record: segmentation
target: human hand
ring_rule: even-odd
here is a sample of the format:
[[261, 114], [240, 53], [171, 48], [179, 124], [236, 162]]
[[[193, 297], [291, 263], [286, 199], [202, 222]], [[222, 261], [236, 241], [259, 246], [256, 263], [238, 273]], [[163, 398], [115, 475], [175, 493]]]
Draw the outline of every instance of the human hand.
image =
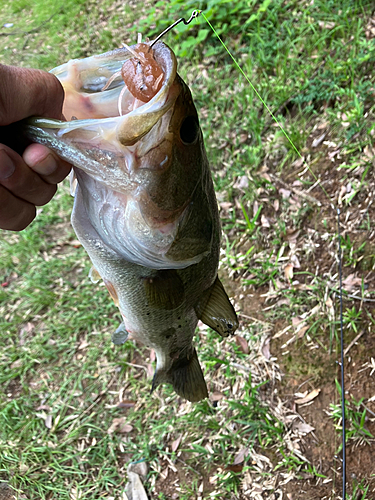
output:
[[21, 157], [14, 149], [6, 145], [6, 138], [9, 125], [22, 119], [32, 116], [41, 116], [58, 119], [62, 119], [62, 107], [64, 96], [63, 88], [57, 78], [52, 74], [37, 70], [0, 65], [0, 225], [0, 229], [19, 231], [28, 226], [35, 217], [36, 213], [36, 206], [41, 206], [49, 202], [55, 193], [57, 188], [56, 184], [64, 179], [71, 169], [71, 165], [57, 157], [53, 152], [46, 147], [38, 144], [32, 144], [26, 147]]

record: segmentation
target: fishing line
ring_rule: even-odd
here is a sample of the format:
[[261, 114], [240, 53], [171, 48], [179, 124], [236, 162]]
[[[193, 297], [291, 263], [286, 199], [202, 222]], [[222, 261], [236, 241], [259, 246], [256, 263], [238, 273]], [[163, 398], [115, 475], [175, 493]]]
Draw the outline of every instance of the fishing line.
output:
[[[343, 328], [343, 310], [342, 287], [342, 255], [340, 225], [340, 211], [337, 207], [338, 246], [339, 287], [340, 315], [340, 337], [341, 359], [340, 365], [341, 371], [341, 396], [342, 418], [342, 451], [343, 455], [342, 462], [342, 488], [343, 492], [342, 496], [343, 500], [346, 500], [346, 436], [345, 413], [345, 398], [344, 375], [344, 351]], [[246, 80], [255, 94], [278, 126], [294, 150], [308, 170], [327, 198], [331, 207], [335, 210], [334, 206], [329, 195], [319, 180], [305, 160], [289, 136], [256, 89], [248, 77], [237, 62], [210, 22], [202, 11], [194, 10], [188, 22], [182, 18], [172, 25], [160, 35], [157, 38], [153, 43], [160, 39], [163, 35], [183, 20], [184, 24], [188, 24], [200, 14], [201, 14], [232, 60], [237, 68]]]

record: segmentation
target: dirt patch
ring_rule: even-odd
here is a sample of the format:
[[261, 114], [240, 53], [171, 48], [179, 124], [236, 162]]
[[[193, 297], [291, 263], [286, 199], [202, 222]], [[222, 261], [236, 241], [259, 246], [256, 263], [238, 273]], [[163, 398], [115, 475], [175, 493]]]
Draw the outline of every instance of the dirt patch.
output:
[[[334, 421], [329, 415], [332, 410], [332, 405], [340, 405], [339, 396], [334, 383], [335, 378], [340, 381], [340, 369], [335, 356], [324, 349], [309, 349], [303, 341], [288, 344], [289, 355], [283, 357], [283, 347], [293, 333], [271, 341], [271, 352], [277, 356], [285, 375], [279, 386], [280, 395], [291, 410], [297, 412], [303, 421], [313, 427], [314, 431], [306, 435], [302, 441], [301, 451], [315, 469], [317, 473], [326, 477], [312, 479], [307, 476], [299, 481], [292, 481], [284, 487], [290, 499], [304, 498], [313, 500], [325, 498], [330, 499], [342, 493], [342, 453], [340, 453], [341, 432], [335, 429]], [[346, 399], [350, 404], [350, 409], [361, 415], [366, 411], [364, 429], [375, 436], [375, 404], [372, 400], [375, 393], [375, 367], [372, 362], [375, 357], [375, 338], [369, 330], [349, 350], [345, 364], [345, 385]], [[347, 443], [346, 457], [347, 485], [349, 492], [357, 482], [369, 487], [368, 493], [375, 491], [375, 482], [373, 452], [373, 440], [359, 431], [353, 432], [352, 412], [347, 417], [347, 433], [354, 433]], [[294, 402], [305, 391], [310, 392], [315, 389], [320, 389], [319, 395], [309, 403], [299, 405]], [[306, 372], [301, 371], [301, 366], [306, 365]]]

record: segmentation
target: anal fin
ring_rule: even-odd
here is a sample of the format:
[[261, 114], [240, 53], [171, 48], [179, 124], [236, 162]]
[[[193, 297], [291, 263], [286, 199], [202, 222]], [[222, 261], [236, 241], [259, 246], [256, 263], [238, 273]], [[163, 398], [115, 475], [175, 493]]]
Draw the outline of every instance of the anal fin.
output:
[[208, 289], [195, 309], [198, 317], [201, 321], [213, 329], [223, 337], [233, 334], [238, 327], [239, 326], [237, 316], [221, 282], [218, 276], [212, 286]]

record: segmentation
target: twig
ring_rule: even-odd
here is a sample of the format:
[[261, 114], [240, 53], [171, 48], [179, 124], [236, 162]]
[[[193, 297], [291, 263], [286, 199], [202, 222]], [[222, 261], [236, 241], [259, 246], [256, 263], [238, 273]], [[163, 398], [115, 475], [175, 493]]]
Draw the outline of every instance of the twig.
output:
[[362, 402], [361, 405], [365, 408], [367, 412], [371, 414], [371, 415], [375, 417], [375, 413], [373, 412]]
[[25, 35], [34, 33], [39, 31], [41, 27], [48, 23], [52, 18], [63, 11], [63, 7], [62, 6], [59, 10], [52, 14], [49, 18], [42, 22], [39, 26], [28, 31], [20, 30], [18, 30], [10, 32], [0, 32], [0, 36], [4, 36], [17, 35], [23, 34]]
[[359, 339], [364, 333], [364, 330], [360, 332], [352, 341], [345, 349], [344, 351], [344, 355], [345, 357], [351, 348]]
[[256, 322], [269, 326], [271, 324], [268, 322], [263, 321], [251, 316], [238, 312], [237, 315]]
[[312, 196], [294, 187], [289, 185], [283, 181], [278, 177], [272, 174], [268, 174], [271, 178], [278, 182], [286, 188], [291, 191], [298, 196], [307, 200], [319, 206], [323, 205], [322, 204], [319, 200]]

